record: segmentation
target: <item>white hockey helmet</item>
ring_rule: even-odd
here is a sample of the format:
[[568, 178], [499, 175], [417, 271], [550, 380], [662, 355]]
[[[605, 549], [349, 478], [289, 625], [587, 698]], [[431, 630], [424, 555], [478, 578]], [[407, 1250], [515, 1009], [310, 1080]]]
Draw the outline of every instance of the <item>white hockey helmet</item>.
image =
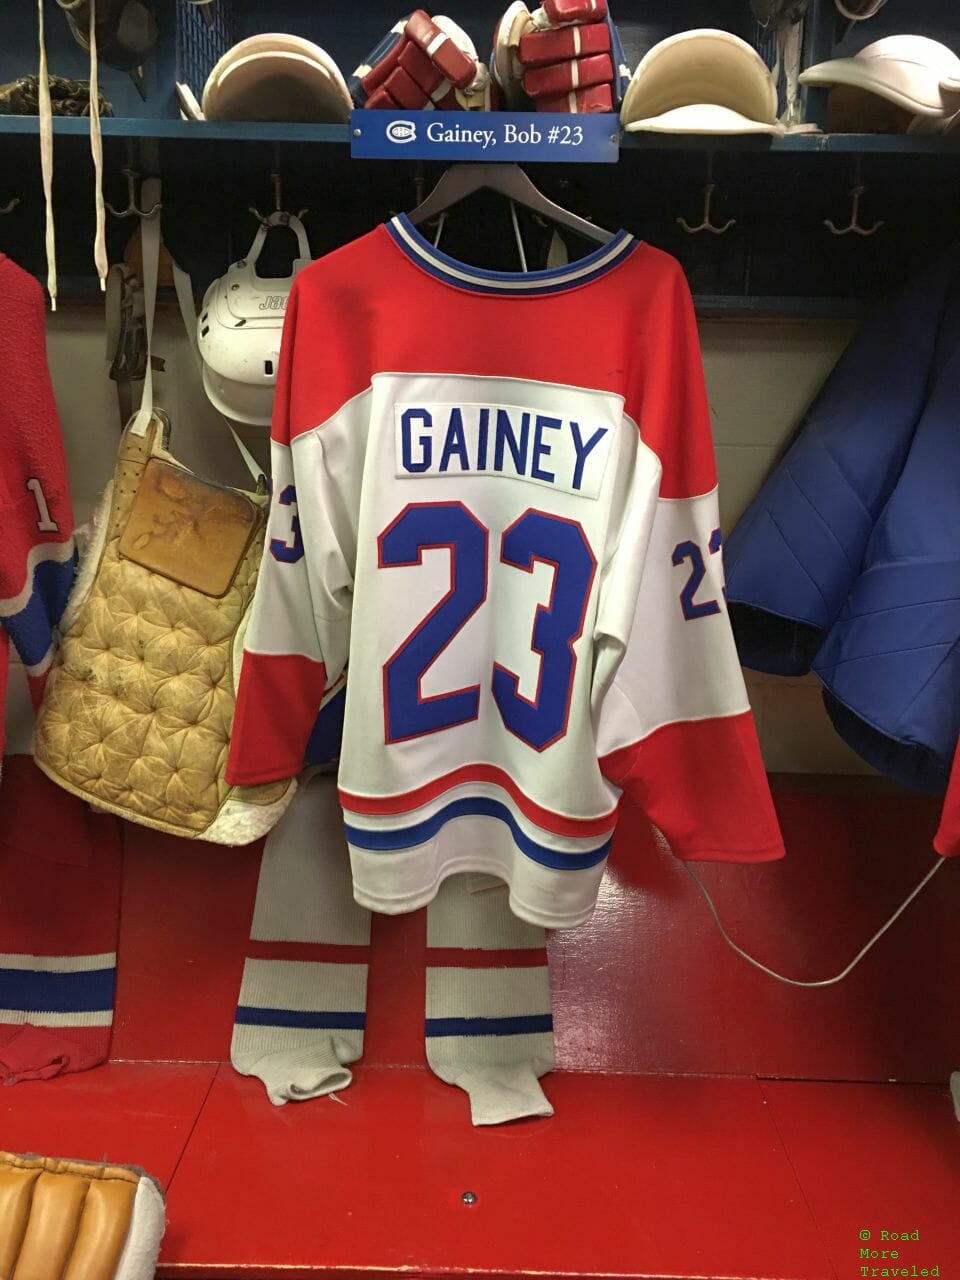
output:
[[[270, 216], [269, 223], [260, 226], [245, 258], [233, 263], [223, 276], [213, 281], [205, 294], [197, 325], [198, 349], [203, 362], [203, 384], [209, 400], [223, 415], [240, 423], [265, 426], [270, 425], [283, 323], [291, 285], [298, 272], [312, 260], [305, 228], [298, 217], [283, 213]], [[255, 268], [270, 228], [287, 225], [297, 236], [298, 251], [289, 276], [274, 278], [258, 276]]]
[[321, 123], [343, 123], [348, 120], [352, 104], [345, 80], [337, 65], [325, 50], [308, 40], [284, 33], [268, 33], [249, 37], [231, 47], [212, 69], [203, 90], [202, 108], [205, 119]]
[[868, 45], [851, 57], [833, 59], [810, 67], [800, 75], [801, 84], [823, 87], [844, 86], [876, 95], [912, 114], [943, 117], [949, 113], [950, 99], [943, 96], [943, 87], [955, 80], [960, 84], [960, 59], [945, 45], [928, 37], [908, 34], [885, 37]]
[[784, 129], [777, 119], [777, 91], [770, 72], [756, 50], [739, 37], [720, 29], [694, 29], [663, 39], [646, 53], [635, 71], [623, 99], [620, 118], [626, 132], [644, 131], [695, 134], [759, 134], [782, 135]]

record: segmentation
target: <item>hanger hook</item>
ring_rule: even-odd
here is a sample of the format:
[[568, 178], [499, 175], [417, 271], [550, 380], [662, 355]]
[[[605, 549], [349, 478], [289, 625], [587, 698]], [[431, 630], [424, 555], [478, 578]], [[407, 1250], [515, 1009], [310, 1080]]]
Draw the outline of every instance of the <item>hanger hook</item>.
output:
[[10, 213], [20, 202], [19, 197], [12, 197], [6, 205], [0, 206], [0, 215], [5, 215]]
[[126, 209], [120, 210], [116, 208], [108, 202], [105, 202], [107, 208], [115, 217], [122, 218], [137, 216], [141, 218], [153, 218], [163, 206], [159, 200], [148, 210], [141, 209], [137, 203], [136, 184], [140, 176], [136, 171], [129, 167], [124, 167], [121, 171], [126, 180], [128, 196], [128, 204]]
[[711, 209], [713, 196], [717, 185], [713, 178], [713, 154], [709, 153], [707, 159], [707, 169], [706, 182], [703, 190], [704, 202], [701, 222], [697, 225], [691, 225], [681, 216], [676, 217], [676, 221], [688, 234], [696, 234], [705, 231], [715, 235], [724, 234], [737, 220], [732, 218], [721, 225], [714, 224], [711, 220]]
[[[292, 214], [283, 208], [282, 178], [279, 171], [274, 170], [270, 176], [274, 194], [274, 209], [270, 214], [265, 216], [253, 206], [248, 206], [248, 211], [263, 225], [269, 227], [288, 225]], [[309, 211], [308, 207], [303, 207], [295, 216], [301, 220]]]
[[874, 235], [884, 224], [884, 220], [879, 220], [869, 227], [863, 226], [859, 220], [860, 201], [866, 190], [862, 177], [862, 166], [859, 157], [856, 164], [854, 185], [849, 192], [852, 201], [850, 221], [845, 226], [839, 227], [830, 219], [824, 219], [824, 224], [833, 236], [844, 236], [852, 233], [865, 238]]

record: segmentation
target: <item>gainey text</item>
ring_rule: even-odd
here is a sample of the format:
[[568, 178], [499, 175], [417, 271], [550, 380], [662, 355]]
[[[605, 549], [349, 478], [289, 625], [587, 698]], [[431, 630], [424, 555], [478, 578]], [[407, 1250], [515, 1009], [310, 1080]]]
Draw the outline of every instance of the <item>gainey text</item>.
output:
[[599, 496], [612, 434], [609, 427], [576, 420], [557, 414], [514, 406], [451, 404], [396, 405], [397, 476], [496, 476], [533, 481], [594, 499]]

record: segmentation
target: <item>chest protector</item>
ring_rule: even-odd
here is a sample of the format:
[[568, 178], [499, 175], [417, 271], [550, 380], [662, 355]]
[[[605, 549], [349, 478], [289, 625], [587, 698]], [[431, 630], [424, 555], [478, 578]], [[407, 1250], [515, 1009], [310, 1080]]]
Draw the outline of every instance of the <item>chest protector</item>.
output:
[[243, 636], [255, 588], [264, 535], [267, 498], [198, 479], [166, 450], [169, 426], [154, 412], [143, 435], [129, 426], [122, 437], [113, 481], [104, 494], [95, 521], [95, 534], [63, 616], [61, 647], [46, 688], [35, 731], [34, 751], [37, 764], [55, 782], [101, 809], [168, 833], [226, 844], [245, 844], [267, 833], [287, 806], [295, 785], [288, 781], [244, 787], [229, 786], [224, 779]]

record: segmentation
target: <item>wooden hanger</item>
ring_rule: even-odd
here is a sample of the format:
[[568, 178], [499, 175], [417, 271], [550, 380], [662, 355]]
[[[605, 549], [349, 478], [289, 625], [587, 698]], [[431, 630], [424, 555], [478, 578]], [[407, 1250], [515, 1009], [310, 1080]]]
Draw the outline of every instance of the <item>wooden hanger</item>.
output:
[[613, 239], [614, 233], [590, 222], [548, 199], [517, 164], [495, 164], [466, 163], [451, 165], [443, 174], [429, 195], [407, 215], [414, 227], [431, 219], [478, 190], [489, 189], [526, 208], [596, 243], [605, 244]]

